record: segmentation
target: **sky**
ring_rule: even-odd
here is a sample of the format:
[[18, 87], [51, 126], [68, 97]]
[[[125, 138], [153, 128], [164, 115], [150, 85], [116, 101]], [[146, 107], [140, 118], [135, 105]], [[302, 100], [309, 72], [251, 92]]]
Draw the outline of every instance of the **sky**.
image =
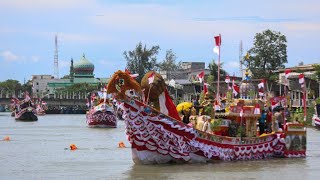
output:
[[279, 32], [287, 37], [287, 43], [288, 67], [294, 66], [301, 62], [305, 64], [320, 63], [320, 10], [320, 1], [316, 0], [303, 1], [299, 0], [270, 0], [266, 1], [248, 0], [196, 0], [173, 1], [165, 0], [36, 0], [0, 0], [0, 82], [9, 79], [16, 79], [22, 83], [30, 79], [31, 75], [54, 74], [54, 53], [55, 49], [54, 38], [58, 35], [59, 77], [69, 74], [70, 61], [72, 57], [76, 63], [84, 53], [95, 66], [95, 77], [110, 77], [117, 69], [124, 70], [126, 65], [126, 61], [123, 55], [124, 51], [134, 50], [137, 44], [141, 42], [149, 48], [158, 44], [161, 49], [158, 55], [158, 62], [164, 61], [166, 50], [172, 49], [177, 57], [176, 61], [189, 62], [205, 62], [207, 66], [214, 59], [218, 59], [217, 55], [213, 53], [214, 43], [214, 36], [221, 34], [222, 39], [221, 52], [221, 61], [225, 70], [231, 74], [239, 75], [239, 45], [241, 40], [243, 45], [243, 54], [253, 46], [254, 36], [268, 29]]

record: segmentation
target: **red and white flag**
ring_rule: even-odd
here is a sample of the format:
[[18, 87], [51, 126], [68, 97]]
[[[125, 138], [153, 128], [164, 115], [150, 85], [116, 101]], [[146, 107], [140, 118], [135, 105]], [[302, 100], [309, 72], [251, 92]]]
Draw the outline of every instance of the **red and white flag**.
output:
[[286, 69], [285, 72], [285, 78], [288, 79], [289, 75], [289, 74], [291, 71], [291, 69]]
[[237, 96], [239, 92], [239, 86], [236, 85], [234, 81], [234, 78], [232, 82], [232, 87], [234, 96]]
[[216, 111], [220, 111], [220, 109], [221, 109], [218, 101], [215, 101], [215, 109]]
[[304, 76], [304, 74], [300, 74], [299, 77], [299, 85], [300, 83], [302, 87], [302, 83], [303, 85], [305, 81]]
[[263, 78], [259, 84], [258, 85], [259, 90], [260, 88], [264, 88], [264, 86], [265, 80]]
[[125, 72], [129, 74], [132, 78], [135, 78], [139, 76], [139, 74], [131, 74], [131, 72], [127, 69], [125, 69]]
[[153, 70], [152, 73], [148, 76], [148, 80], [149, 84], [152, 84], [154, 80], [154, 74], [155, 74]]
[[214, 47], [213, 52], [219, 55], [220, 53], [221, 39], [221, 35], [213, 37], [215, 38], [215, 42], [216, 46]]
[[228, 76], [227, 75], [225, 81], [227, 84], [230, 83], [230, 77]]
[[181, 120], [180, 117], [172, 100], [167, 89], [165, 89], [165, 90], [159, 97], [160, 112], [161, 112], [175, 119], [180, 120]]
[[204, 71], [200, 72], [198, 75], [197, 73], [197, 77], [199, 78], [199, 80], [201, 84], [204, 80]]
[[204, 89], [203, 90], [205, 95], [208, 91], [208, 88], [209, 84], [208, 83], [204, 83]]
[[254, 110], [254, 114], [261, 114], [260, 105], [258, 104], [256, 104]]
[[263, 89], [260, 89], [258, 90], [259, 96], [264, 96], [264, 93]]

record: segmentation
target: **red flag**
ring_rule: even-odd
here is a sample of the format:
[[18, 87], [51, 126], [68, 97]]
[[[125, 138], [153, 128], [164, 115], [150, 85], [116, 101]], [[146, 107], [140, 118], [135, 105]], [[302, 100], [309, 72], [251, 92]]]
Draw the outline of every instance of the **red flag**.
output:
[[204, 83], [204, 89], [203, 90], [205, 95], [208, 91], [208, 88], [209, 84], [208, 83]]
[[236, 97], [238, 95], [239, 91], [239, 86], [236, 85], [234, 81], [234, 80], [233, 78], [232, 85], [233, 93]]
[[289, 74], [291, 71], [291, 69], [286, 69], [285, 72], [285, 78], [288, 79], [289, 75]]
[[304, 74], [300, 74], [299, 77], [299, 84], [303, 84], [305, 82], [304, 78]]
[[177, 120], [181, 120], [179, 115], [173, 102], [171, 98], [170, 97], [169, 93], [167, 89], [165, 89], [165, 90], [159, 97], [160, 112], [161, 112]]
[[216, 47], [217, 46], [221, 46], [221, 35], [213, 37], [215, 38]]
[[127, 69], [125, 69], [125, 72], [131, 76], [133, 78], [135, 78], [139, 76], [139, 74], [131, 74], [131, 72]]
[[152, 71], [152, 73], [148, 76], [148, 80], [149, 84], [152, 84], [154, 80], [154, 71]]
[[198, 75], [197, 73], [197, 77], [199, 78], [199, 80], [201, 84], [204, 80], [204, 71], [200, 72]]

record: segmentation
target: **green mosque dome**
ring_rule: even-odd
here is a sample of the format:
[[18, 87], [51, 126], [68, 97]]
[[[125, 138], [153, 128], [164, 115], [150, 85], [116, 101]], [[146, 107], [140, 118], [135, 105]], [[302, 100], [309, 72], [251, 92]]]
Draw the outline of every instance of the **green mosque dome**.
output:
[[85, 56], [84, 54], [80, 59], [80, 60], [74, 63], [73, 70], [75, 74], [84, 75], [92, 75], [94, 70], [94, 64], [89, 61]]

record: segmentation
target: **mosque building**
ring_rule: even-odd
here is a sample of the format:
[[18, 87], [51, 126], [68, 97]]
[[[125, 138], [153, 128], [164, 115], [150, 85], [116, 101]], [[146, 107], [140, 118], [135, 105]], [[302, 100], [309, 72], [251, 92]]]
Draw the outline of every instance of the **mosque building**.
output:
[[74, 63], [72, 58], [71, 61], [69, 62], [71, 62], [69, 74], [69, 78], [58, 79], [54, 79], [54, 77], [50, 75], [33, 75], [32, 77], [33, 91], [33, 96], [36, 97], [43, 97], [46, 95], [50, 95], [54, 96], [55, 93], [57, 89], [60, 89], [68, 87], [78, 83], [86, 83], [92, 86], [97, 86], [97, 91], [100, 86], [108, 83], [109, 78], [95, 78], [94, 72], [94, 68], [95, 68], [94, 64], [89, 61], [84, 54], [83, 55], [79, 60]]

